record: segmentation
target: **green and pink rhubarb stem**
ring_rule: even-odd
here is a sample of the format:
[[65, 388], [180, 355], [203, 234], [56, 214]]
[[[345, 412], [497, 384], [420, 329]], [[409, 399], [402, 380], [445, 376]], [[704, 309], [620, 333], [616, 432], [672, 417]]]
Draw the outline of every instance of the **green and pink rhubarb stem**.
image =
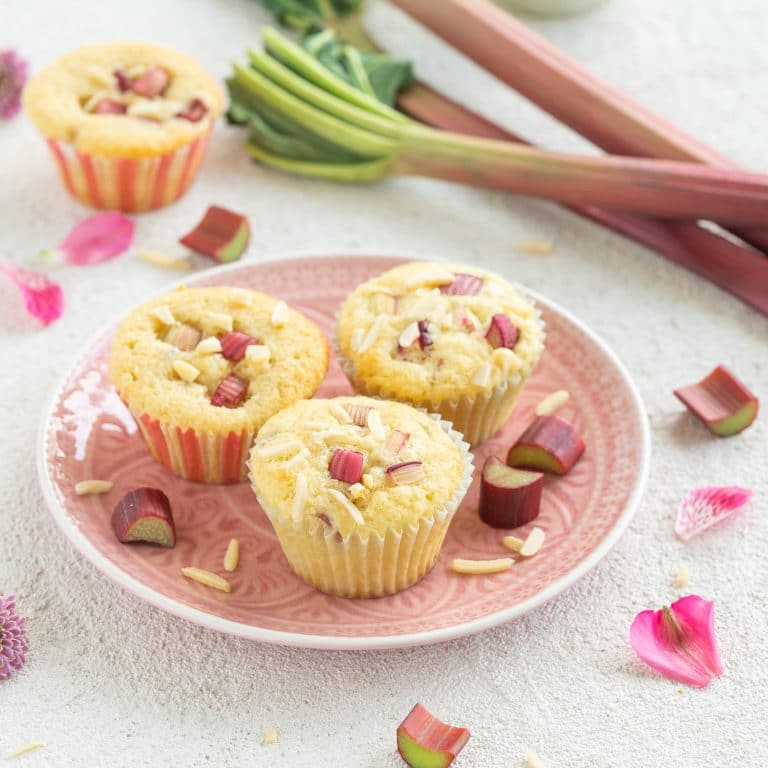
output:
[[[488, 0], [391, 0], [395, 5], [491, 73], [557, 119], [609, 153], [689, 161], [726, 169], [737, 169], [735, 163], [655, 114], [591, 72]], [[768, 252], [768, 229], [760, 224], [757, 229], [738, 230], [739, 236]]]

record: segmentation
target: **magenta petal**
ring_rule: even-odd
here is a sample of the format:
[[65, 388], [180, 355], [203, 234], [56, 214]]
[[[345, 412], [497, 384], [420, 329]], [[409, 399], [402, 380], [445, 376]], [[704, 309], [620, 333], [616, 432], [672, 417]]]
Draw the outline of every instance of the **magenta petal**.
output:
[[89, 216], [77, 224], [55, 250], [44, 252], [43, 256], [50, 260], [60, 261], [72, 265], [88, 265], [97, 264], [112, 258], [126, 251], [132, 245], [135, 223], [120, 213], [110, 212]]
[[630, 642], [637, 655], [648, 665], [668, 678], [696, 687], [705, 687], [713, 678], [722, 674], [723, 670], [716, 644], [714, 628], [714, 603], [695, 595], [690, 595], [679, 599], [667, 609], [642, 611], [635, 617], [630, 630]]
[[21, 105], [21, 93], [27, 79], [28, 67], [27, 62], [11, 49], [0, 51], [0, 119], [10, 119], [18, 113]]
[[52, 323], [61, 316], [63, 309], [63, 293], [61, 287], [41, 273], [31, 269], [16, 266], [6, 262], [0, 262], [0, 272], [4, 272], [17, 286], [22, 294], [27, 311], [46, 325]]
[[725, 487], [704, 487], [694, 490], [687, 494], [681, 503], [679, 508], [674, 530], [678, 537], [686, 541], [715, 524], [727, 518], [733, 513], [745, 505], [753, 497], [753, 491], [736, 486]]

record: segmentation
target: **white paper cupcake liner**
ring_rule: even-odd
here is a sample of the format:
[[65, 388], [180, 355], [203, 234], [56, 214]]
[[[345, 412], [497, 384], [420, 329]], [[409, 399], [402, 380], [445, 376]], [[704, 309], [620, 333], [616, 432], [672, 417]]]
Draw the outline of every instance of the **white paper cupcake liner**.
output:
[[436, 419], [458, 448], [463, 458], [463, 471], [459, 486], [449, 501], [430, 515], [422, 516], [416, 525], [399, 530], [390, 529], [384, 534], [370, 533], [365, 538], [353, 530], [344, 540], [338, 532], [319, 524], [312, 532], [307, 519], [294, 521], [289, 515], [270, 506], [254, 485], [258, 500], [274, 528], [284, 554], [296, 574], [306, 582], [325, 593], [348, 598], [372, 598], [393, 594], [414, 585], [431, 570], [437, 559], [450, 523], [472, 481], [473, 467], [468, 445], [450, 423], [435, 414], [428, 414]]

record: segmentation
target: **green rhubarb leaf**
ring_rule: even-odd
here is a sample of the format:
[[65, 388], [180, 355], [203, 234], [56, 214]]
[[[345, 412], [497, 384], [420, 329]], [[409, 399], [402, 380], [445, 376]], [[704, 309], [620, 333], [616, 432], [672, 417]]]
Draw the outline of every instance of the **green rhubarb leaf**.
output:
[[281, 24], [304, 31], [315, 30], [336, 19], [344, 17], [357, 11], [361, 8], [363, 0], [262, 0], [263, 5], [274, 14]]

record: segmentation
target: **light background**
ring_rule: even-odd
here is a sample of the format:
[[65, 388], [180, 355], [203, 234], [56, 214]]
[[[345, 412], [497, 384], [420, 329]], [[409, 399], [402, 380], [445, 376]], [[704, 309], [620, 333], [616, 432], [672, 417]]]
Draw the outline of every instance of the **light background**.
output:
[[[47, 746], [18, 765], [36, 766], [250, 766], [395, 768], [394, 729], [416, 700], [474, 733], [456, 768], [499, 768], [520, 765], [527, 749], [536, 749], [547, 766], [760, 766], [768, 756], [765, 714], [768, 701], [766, 462], [768, 419], [731, 441], [712, 438], [681, 410], [671, 391], [724, 361], [766, 398], [768, 394], [768, 321], [724, 293], [654, 255], [548, 204], [422, 180], [401, 180], [361, 189], [311, 183], [267, 171], [248, 163], [240, 133], [221, 125], [198, 183], [180, 203], [165, 211], [137, 217], [137, 245], [169, 249], [211, 202], [248, 213], [255, 233], [247, 258], [265, 260], [286, 251], [401, 250], [488, 266], [541, 291], [582, 318], [620, 354], [638, 384], [650, 413], [654, 454], [649, 484], [637, 516], [618, 546], [598, 568], [562, 597], [508, 626], [444, 645], [392, 652], [330, 653], [270, 647], [212, 633], [162, 614], [111, 584], [72, 550], [45, 509], [34, 468], [39, 413], [57, 379], [91, 334], [136, 303], [166, 287], [176, 276], [126, 256], [94, 269], [59, 268], [68, 303], [63, 319], [45, 331], [26, 323], [12, 290], [0, 286], [0, 394], [3, 434], [0, 444], [0, 589], [15, 593], [29, 620], [32, 650], [26, 670], [0, 686], [0, 756], [32, 739]], [[768, 5], [761, 0], [610, 0], [592, 13], [562, 21], [529, 20], [544, 36], [669, 119], [751, 168], [767, 170], [765, 116], [768, 112]], [[145, 39], [181, 47], [220, 77], [257, 37], [266, 15], [255, 0], [135, 0], [119, 3], [0, 0], [0, 48], [15, 46], [39, 69], [53, 58], [84, 43], [115, 38]], [[63, 193], [41, 141], [25, 117], [0, 126], [0, 257], [30, 263], [87, 212]], [[626, 638], [634, 613], [677, 597], [671, 579], [682, 561], [691, 569], [690, 591], [715, 599], [718, 636], [727, 673], [704, 691], [681, 688], [654, 675], [635, 660]], [[390, 47], [416, 59], [419, 73], [519, 132], [551, 147], [585, 148], [582, 142], [423, 35], [381, 2], [371, 2], [371, 26]], [[682, 495], [696, 485], [735, 483], [758, 489], [752, 512], [686, 546], [671, 535], [675, 508]], [[549, 256], [518, 255], [512, 245], [523, 238], [553, 239], [557, 249]], [[271, 726], [280, 729], [280, 743], [262, 748], [261, 735]]]

